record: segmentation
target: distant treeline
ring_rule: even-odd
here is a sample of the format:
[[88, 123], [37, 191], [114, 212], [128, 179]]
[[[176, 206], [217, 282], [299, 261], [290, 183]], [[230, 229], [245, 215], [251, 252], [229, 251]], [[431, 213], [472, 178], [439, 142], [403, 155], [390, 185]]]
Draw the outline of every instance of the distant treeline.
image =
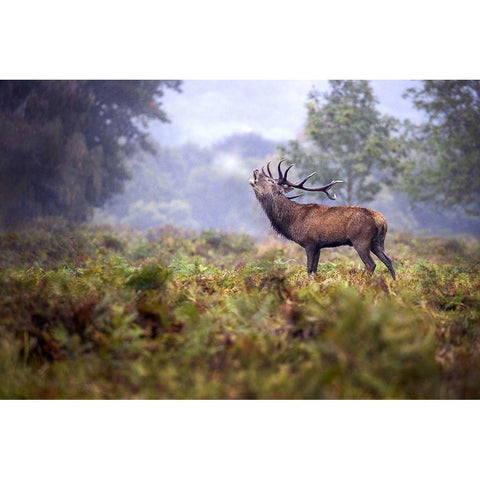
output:
[[[165, 148], [158, 146], [156, 155], [143, 152], [137, 154], [127, 163], [132, 175], [132, 180], [126, 184], [125, 192], [115, 197], [104, 207], [96, 211], [95, 218], [96, 223], [122, 224], [142, 229], [154, 228], [160, 225], [173, 224], [184, 228], [205, 229], [213, 228], [234, 231], [244, 231], [257, 236], [262, 236], [270, 232], [269, 223], [257, 202], [248, 183], [252, 169], [260, 166], [267, 160], [277, 158], [277, 144], [253, 133], [233, 135], [207, 149], [191, 144], [180, 147]], [[388, 220], [390, 228], [418, 233], [447, 235], [460, 234], [480, 235], [480, 219], [467, 215], [457, 208], [440, 208], [430, 202], [414, 203], [405, 192], [399, 191], [392, 186], [383, 185], [375, 199], [362, 204], [383, 212]], [[340, 197], [335, 203], [319, 193], [309, 193], [297, 200], [304, 203], [318, 202], [330, 205], [345, 203]]]

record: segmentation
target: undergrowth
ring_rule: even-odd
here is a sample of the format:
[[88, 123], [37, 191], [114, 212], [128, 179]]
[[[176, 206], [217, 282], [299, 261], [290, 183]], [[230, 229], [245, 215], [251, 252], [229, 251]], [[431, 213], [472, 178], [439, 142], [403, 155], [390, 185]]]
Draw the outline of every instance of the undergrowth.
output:
[[402, 233], [388, 235], [386, 249], [394, 262], [398, 278], [395, 283], [379, 260], [373, 277], [366, 274], [356, 253], [347, 247], [322, 252], [317, 276], [307, 277], [304, 252], [299, 246], [273, 238], [258, 243], [246, 235], [210, 231], [197, 233], [166, 227], [144, 233], [108, 227], [71, 227], [62, 222], [44, 221], [27, 230], [0, 234], [0, 398], [41, 398], [270, 399], [357, 399], [480, 398], [480, 243], [468, 238], [417, 237]]

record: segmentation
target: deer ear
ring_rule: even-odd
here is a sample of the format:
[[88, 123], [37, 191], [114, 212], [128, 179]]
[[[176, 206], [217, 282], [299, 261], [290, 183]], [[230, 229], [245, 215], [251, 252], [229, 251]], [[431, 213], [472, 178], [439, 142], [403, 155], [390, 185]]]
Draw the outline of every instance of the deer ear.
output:
[[291, 187], [283, 186], [284, 193], [287, 193], [293, 190], [293, 187]]

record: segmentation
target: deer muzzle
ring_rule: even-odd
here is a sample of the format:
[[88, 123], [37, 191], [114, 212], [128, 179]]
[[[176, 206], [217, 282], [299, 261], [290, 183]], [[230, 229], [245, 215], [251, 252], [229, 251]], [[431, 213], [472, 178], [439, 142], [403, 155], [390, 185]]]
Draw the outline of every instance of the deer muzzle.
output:
[[256, 182], [257, 184], [259, 171], [260, 170], [256, 169], [254, 170], [253, 171], [253, 176], [249, 180], [250, 185], [254, 186], [255, 184]]

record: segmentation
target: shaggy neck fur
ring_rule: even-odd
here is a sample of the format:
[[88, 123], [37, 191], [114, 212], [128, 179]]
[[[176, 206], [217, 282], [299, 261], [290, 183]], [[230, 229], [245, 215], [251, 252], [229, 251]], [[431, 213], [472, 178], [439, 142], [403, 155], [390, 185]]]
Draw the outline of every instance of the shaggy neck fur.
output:
[[291, 226], [295, 218], [294, 211], [297, 205], [297, 204], [288, 199], [283, 195], [279, 193], [267, 194], [260, 197], [257, 197], [269, 219], [274, 230], [278, 233], [289, 239], [294, 240], [292, 237]]

